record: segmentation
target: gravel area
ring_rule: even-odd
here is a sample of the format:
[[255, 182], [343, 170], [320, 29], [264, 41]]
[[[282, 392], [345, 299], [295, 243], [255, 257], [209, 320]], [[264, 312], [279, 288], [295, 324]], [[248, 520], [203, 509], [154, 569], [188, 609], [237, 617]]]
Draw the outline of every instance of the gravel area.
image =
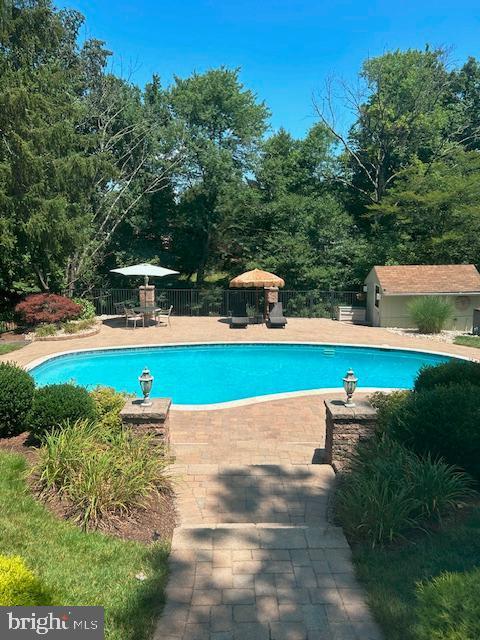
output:
[[400, 335], [416, 338], [429, 340], [446, 343], [453, 343], [455, 338], [459, 336], [471, 335], [464, 332], [452, 330], [443, 330], [437, 334], [425, 334], [421, 333], [416, 329], [412, 329], [392, 327], [385, 330]]

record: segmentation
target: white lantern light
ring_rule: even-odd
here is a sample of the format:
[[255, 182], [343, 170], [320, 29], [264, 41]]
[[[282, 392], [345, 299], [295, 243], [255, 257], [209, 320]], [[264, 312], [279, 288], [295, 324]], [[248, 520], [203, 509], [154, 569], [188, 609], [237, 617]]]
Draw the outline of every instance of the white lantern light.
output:
[[347, 397], [345, 403], [345, 407], [355, 407], [355, 403], [352, 401], [352, 397], [357, 385], [358, 379], [355, 375], [354, 371], [350, 368], [343, 379], [343, 384]]
[[141, 404], [143, 406], [151, 406], [152, 403], [149, 397], [152, 388], [154, 377], [150, 373], [149, 368], [144, 368], [144, 369], [139, 379], [140, 384], [144, 398]]

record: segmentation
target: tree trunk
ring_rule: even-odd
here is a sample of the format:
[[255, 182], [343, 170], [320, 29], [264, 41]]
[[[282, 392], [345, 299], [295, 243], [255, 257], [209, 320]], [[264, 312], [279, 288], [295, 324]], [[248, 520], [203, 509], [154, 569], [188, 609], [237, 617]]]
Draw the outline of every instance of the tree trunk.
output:
[[209, 256], [210, 248], [210, 231], [206, 235], [200, 260], [196, 273], [197, 274], [196, 283], [197, 288], [200, 288], [204, 284], [205, 274], [207, 264]]

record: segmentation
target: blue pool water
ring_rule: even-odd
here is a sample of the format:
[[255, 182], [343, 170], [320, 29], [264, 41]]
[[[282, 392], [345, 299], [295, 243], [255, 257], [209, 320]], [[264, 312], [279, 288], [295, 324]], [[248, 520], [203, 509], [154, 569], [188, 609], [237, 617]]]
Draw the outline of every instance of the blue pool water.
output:
[[359, 379], [358, 387], [410, 388], [421, 366], [437, 364], [448, 361], [449, 357], [410, 351], [342, 346], [271, 344], [233, 344], [133, 348], [80, 352], [53, 358], [34, 368], [31, 372], [38, 385], [72, 381], [90, 388], [99, 385], [109, 385], [120, 391], [140, 394], [138, 378], [144, 367], [148, 367], [154, 377], [152, 396], [170, 396], [175, 404], [206, 404], [223, 402], [264, 395], [322, 388], [342, 387], [342, 377], [351, 366]]

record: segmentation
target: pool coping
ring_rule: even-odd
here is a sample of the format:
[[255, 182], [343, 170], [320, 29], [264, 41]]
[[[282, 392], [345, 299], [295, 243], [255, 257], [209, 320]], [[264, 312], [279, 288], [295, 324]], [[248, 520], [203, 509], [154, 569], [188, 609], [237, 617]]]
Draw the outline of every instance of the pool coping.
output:
[[[254, 340], [242, 342], [206, 341], [145, 344], [122, 346], [94, 347], [68, 350], [40, 357], [28, 363], [24, 368], [29, 371], [50, 360], [78, 353], [83, 353], [103, 351], [145, 349], [164, 347], [169, 347], [221, 345], [294, 345], [368, 348], [387, 351], [403, 351], [450, 357], [462, 360], [479, 362], [474, 358], [450, 353], [431, 350], [392, 346], [387, 344], [377, 345], [358, 343], [330, 342], [300, 341], [275, 341]], [[332, 388], [321, 388], [257, 396], [231, 401], [208, 404], [171, 404], [171, 411], [209, 411], [226, 409], [279, 400], [291, 399], [298, 397], [344, 393], [343, 387], [336, 387]], [[367, 387], [358, 389], [356, 393], [371, 393], [380, 391], [388, 393], [399, 389], [396, 388], [384, 388]]]

